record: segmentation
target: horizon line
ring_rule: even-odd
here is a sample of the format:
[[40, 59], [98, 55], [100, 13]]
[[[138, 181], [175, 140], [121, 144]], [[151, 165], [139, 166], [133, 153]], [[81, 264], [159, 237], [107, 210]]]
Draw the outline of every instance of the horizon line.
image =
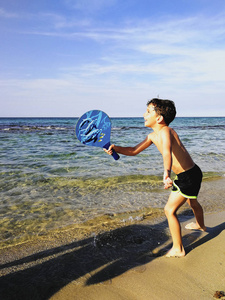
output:
[[[26, 119], [30, 118], [37, 118], [41, 119], [41, 118], [45, 119], [50, 118], [69, 118], [80, 118], [80, 116], [6, 116], [0, 116], [0, 119], [15, 118], [22, 118]], [[179, 115], [174, 118], [224, 118], [225, 116], [225, 115], [221, 116], [216, 115], [210, 116], [179, 116]], [[144, 118], [141, 116], [110, 116], [110, 118]]]

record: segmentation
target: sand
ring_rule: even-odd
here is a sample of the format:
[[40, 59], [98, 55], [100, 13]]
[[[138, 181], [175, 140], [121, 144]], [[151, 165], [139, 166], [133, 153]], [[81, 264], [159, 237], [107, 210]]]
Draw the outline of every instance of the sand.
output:
[[[206, 224], [210, 227], [210, 232], [201, 234], [201, 237], [188, 248], [189, 252], [184, 258], [174, 258], [158, 257], [147, 263], [133, 268], [125, 273], [108, 281], [100, 283], [95, 285], [87, 286], [80, 284], [71, 283], [54, 295], [50, 300], [66, 299], [77, 299], [81, 300], [85, 299], [112, 300], [122, 300], [177, 299], [199, 299], [213, 299], [214, 295], [216, 291], [225, 292], [225, 212], [214, 214], [206, 215]], [[190, 234], [190, 233], [183, 229], [183, 234]]]
[[[11, 299], [32, 300], [40, 299], [63, 300], [75, 299], [80, 300], [116, 300], [183, 299], [191, 300], [198, 299], [213, 299], [216, 292], [225, 292], [225, 212], [206, 214], [205, 218], [208, 232], [190, 231], [183, 228], [187, 223], [193, 221], [193, 217], [186, 216], [186, 220], [182, 223], [182, 233], [187, 254], [184, 258], [167, 258], [161, 255], [170, 246], [171, 240], [167, 236], [166, 222], [162, 221], [160, 225], [156, 224], [150, 226], [146, 223], [116, 230], [111, 233], [107, 233], [94, 238], [88, 238], [78, 242], [71, 242], [66, 245], [51, 247], [46, 242], [46, 249], [43, 249], [43, 243], [38, 251], [38, 245], [21, 245], [15, 252], [15, 247], [6, 251], [1, 251], [1, 259], [2, 263], [0, 275], [0, 299], [5, 300]], [[166, 231], [161, 235], [163, 225]], [[150, 243], [150, 235], [153, 239]], [[219, 298], [222, 294], [217, 293]]]

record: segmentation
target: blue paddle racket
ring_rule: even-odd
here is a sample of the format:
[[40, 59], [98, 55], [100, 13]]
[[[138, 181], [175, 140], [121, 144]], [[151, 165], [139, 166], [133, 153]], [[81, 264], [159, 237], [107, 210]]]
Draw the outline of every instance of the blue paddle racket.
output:
[[[79, 119], [76, 125], [76, 135], [79, 141], [84, 144], [90, 146], [94, 146], [108, 149], [110, 145], [111, 123], [110, 119], [107, 114], [102, 111], [98, 110], [91, 110], [82, 115]], [[119, 160], [119, 156], [113, 149], [113, 153], [112, 155], [115, 160]]]

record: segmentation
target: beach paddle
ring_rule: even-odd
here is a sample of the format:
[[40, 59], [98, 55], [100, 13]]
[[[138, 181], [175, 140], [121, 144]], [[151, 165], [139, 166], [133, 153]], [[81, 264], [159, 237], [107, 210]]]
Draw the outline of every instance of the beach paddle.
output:
[[[90, 110], [82, 115], [77, 122], [75, 132], [76, 130], [76, 135], [79, 141], [84, 144], [90, 146], [94, 146], [108, 149], [110, 145], [111, 123], [110, 119], [108, 115], [102, 111], [98, 110]], [[113, 149], [113, 153], [112, 155], [115, 160], [119, 160], [119, 156]]]

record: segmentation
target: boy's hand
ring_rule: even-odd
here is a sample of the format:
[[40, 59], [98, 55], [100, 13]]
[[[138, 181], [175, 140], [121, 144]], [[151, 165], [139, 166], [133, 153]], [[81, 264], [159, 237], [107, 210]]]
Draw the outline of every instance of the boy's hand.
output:
[[109, 145], [111, 146], [107, 149], [103, 148], [103, 149], [107, 154], [112, 155], [113, 151], [113, 147], [116, 145], [112, 144], [113, 145]]
[[167, 189], [171, 187], [173, 183], [173, 182], [170, 177], [170, 173], [167, 169], [167, 171], [164, 171], [164, 176], [163, 180], [164, 184], [164, 189]]

